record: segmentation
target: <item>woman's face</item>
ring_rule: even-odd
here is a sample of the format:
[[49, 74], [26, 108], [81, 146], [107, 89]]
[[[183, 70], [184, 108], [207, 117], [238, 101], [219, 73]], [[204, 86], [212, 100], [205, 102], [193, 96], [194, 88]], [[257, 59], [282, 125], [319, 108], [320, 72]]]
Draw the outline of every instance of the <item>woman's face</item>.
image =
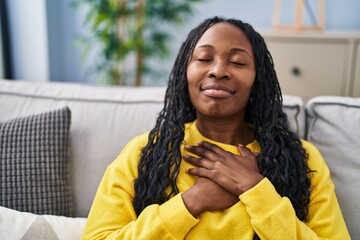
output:
[[244, 118], [245, 110], [256, 75], [255, 68], [255, 63], [252, 46], [244, 33], [239, 28], [228, 23], [217, 23], [206, 31], [196, 44], [187, 68], [187, 76], [190, 99], [197, 111], [197, 117], [221, 117]]

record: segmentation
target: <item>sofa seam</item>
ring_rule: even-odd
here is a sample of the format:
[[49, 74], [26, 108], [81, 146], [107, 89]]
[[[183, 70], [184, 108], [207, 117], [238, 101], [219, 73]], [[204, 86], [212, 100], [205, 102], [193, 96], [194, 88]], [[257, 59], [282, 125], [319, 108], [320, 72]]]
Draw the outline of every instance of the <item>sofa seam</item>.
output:
[[136, 104], [143, 103], [156, 104], [163, 103], [163, 100], [116, 100], [96, 99], [75, 98], [73, 97], [58, 97], [44, 96], [29, 94], [23, 94], [10, 92], [6, 92], [0, 91], [0, 94], [15, 96], [22, 97], [27, 97], [41, 99], [46, 99], [62, 101], [62, 100], [78, 102], [93, 102], [104, 103], [108, 103], [119, 104], [117, 103], [126, 104]]

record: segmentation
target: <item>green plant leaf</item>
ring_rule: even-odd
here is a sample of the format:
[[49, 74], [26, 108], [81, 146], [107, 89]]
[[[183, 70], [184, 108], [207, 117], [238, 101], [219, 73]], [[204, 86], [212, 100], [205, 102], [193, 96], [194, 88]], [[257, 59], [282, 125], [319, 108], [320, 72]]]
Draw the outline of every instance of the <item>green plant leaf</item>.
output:
[[[170, 55], [168, 44], [171, 39], [171, 35], [166, 31], [164, 26], [175, 26], [184, 24], [193, 14], [193, 5], [206, 0], [73, 0], [71, 3], [72, 7], [79, 8], [86, 5], [87, 11], [85, 18], [85, 25], [89, 27], [91, 35], [86, 38], [81, 38], [76, 41], [75, 45], [82, 48], [82, 52], [81, 57], [82, 61], [86, 58], [93, 49], [94, 44], [100, 47], [99, 54], [96, 62], [96, 66], [92, 68], [92, 72], [96, 73], [100, 82], [111, 84], [125, 84], [125, 75], [132, 76], [133, 74], [124, 70], [120, 67], [131, 54], [140, 53], [142, 56], [141, 60], [142, 72], [151, 74], [151, 68], [149, 68], [146, 62], [153, 58], [165, 58]], [[138, 8], [140, 3], [144, 4], [144, 8]]]

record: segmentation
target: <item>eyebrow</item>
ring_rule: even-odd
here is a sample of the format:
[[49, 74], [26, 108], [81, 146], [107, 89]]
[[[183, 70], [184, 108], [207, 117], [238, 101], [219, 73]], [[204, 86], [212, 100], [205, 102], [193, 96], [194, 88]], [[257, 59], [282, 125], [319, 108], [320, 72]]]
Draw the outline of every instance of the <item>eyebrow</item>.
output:
[[246, 50], [242, 48], [233, 48], [232, 47], [231, 52], [241, 52], [246, 53], [251, 59], [251, 57], [250, 53]]
[[[251, 55], [250, 54], [246, 49], [242, 48], [233, 48], [229, 51], [233, 53], [239, 52], [242, 53], [246, 53], [251, 59]], [[204, 45], [200, 45], [198, 48], [197, 46], [197, 50], [199, 48], [206, 48], [215, 49], [212, 45], [206, 44]]]

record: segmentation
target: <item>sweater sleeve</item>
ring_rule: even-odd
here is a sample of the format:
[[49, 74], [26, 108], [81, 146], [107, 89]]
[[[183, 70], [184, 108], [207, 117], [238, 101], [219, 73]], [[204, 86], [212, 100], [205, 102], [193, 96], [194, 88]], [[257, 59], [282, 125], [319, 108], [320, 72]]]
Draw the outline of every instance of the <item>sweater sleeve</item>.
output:
[[307, 221], [303, 222], [298, 219], [290, 201], [287, 197], [282, 197], [278, 194], [270, 181], [266, 177], [254, 187], [241, 195], [240, 199], [243, 203], [251, 219], [251, 223], [255, 231], [261, 239], [302, 239], [306, 240], [317, 239], [339, 239], [343, 240], [350, 239], [334, 190], [334, 185], [330, 178], [330, 172], [318, 150], [310, 143], [304, 141], [304, 146], [309, 155], [309, 168], [315, 171], [310, 174], [311, 184], [311, 194], [308, 217]]
[[82, 237], [87, 240], [92, 239], [144, 239], [153, 240], [162, 239], [184, 239], [186, 235], [198, 222], [187, 210], [182, 200], [180, 193], [161, 205], [155, 204], [146, 207], [141, 214], [137, 217], [132, 204], [134, 193], [133, 184], [137, 174], [137, 166], [140, 147], [137, 140], [131, 142], [127, 145], [119, 156], [107, 169], [100, 184], [91, 208]]

